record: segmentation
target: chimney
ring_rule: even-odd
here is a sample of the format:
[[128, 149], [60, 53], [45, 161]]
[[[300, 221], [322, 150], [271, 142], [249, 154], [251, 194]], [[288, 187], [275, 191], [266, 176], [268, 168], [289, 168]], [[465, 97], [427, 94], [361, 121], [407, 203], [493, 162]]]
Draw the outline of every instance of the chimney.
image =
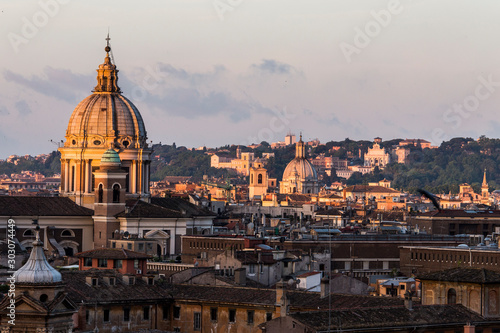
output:
[[464, 326], [464, 333], [473, 333], [477, 332], [475, 330], [475, 326], [474, 326], [469, 323], [468, 324]]
[[326, 276], [321, 279], [320, 287], [321, 287], [320, 297], [323, 298], [327, 297], [329, 295], [330, 291], [330, 282], [329, 277]]
[[234, 270], [235, 282], [238, 285], [242, 286], [246, 286], [246, 268], [239, 268]]
[[408, 293], [409, 292], [405, 293], [404, 304], [407, 309], [411, 311], [413, 310], [413, 304], [412, 295]]
[[284, 317], [286, 316], [288, 311], [287, 310], [288, 304], [286, 296], [286, 283], [282, 280], [280, 280], [276, 285], [276, 306], [280, 306], [280, 317]]

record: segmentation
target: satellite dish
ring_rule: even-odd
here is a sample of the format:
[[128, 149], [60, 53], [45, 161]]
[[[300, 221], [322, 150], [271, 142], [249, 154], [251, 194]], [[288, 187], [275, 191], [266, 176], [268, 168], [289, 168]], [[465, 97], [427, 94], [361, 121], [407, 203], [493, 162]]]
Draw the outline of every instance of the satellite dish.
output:
[[131, 234], [127, 231], [125, 231], [124, 234], [125, 237], [127, 237]]

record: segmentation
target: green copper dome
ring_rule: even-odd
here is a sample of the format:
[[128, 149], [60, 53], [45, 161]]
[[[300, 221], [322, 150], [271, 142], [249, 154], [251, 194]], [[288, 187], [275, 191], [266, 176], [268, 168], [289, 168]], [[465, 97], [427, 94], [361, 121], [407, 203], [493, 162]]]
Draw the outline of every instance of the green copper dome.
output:
[[101, 158], [101, 166], [102, 164], [111, 165], [120, 165], [121, 163], [121, 161], [118, 153], [115, 151], [111, 149], [109, 149], [105, 151]]

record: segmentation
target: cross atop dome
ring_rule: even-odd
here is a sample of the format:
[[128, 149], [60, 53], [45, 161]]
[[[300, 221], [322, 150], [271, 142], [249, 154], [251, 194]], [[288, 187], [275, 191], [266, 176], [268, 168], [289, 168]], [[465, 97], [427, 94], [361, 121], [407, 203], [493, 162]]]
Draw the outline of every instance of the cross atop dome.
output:
[[97, 84], [95, 88], [94, 87], [94, 92], [122, 93], [117, 84], [118, 79], [116, 66], [112, 63], [109, 52], [111, 51], [111, 48], [109, 42], [110, 41], [109, 32], [106, 38], [106, 45], [105, 49], [106, 55], [103, 64], [99, 65], [97, 78]]

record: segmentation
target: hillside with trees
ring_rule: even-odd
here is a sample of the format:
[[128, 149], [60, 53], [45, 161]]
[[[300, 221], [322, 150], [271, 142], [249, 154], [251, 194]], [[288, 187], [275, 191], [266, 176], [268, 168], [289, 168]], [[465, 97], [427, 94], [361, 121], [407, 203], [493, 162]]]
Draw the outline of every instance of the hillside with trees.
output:
[[[484, 170], [486, 170], [490, 191], [500, 188], [500, 139], [490, 139], [483, 136], [478, 140], [467, 138], [455, 138], [442, 143], [440, 147], [435, 149], [423, 149], [411, 146], [408, 164], [389, 163], [384, 170], [375, 169], [374, 173], [363, 175], [356, 173], [347, 181], [333, 176], [323, 178], [323, 184], [329, 184], [334, 181], [340, 180], [349, 184], [365, 184], [386, 178], [392, 181], [394, 188], [415, 193], [420, 187], [435, 193], [458, 193], [460, 183], [469, 183], [478, 192], [480, 188]], [[236, 146], [223, 146], [211, 151], [189, 149], [185, 147], [178, 147], [174, 144], [170, 145], [154, 145], [153, 161], [151, 167], [151, 180], [160, 180], [167, 176], [191, 176], [195, 180], [201, 180], [204, 175], [219, 178], [233, 178], [235, 182], [241, 182], [245, 179], [238, 178], [234, 170], [218, 169], [210, 167], [210, 154], [216, 153], [221, 156], [235, 157], [236, 153]], [[373, 143], [365, 140], [357, 141], [346, 139], [342, 141], [331, 141], [313, 148], [307, 146], [307, 155], [313, 158], [319, 154], [347, 159], [351, 165], [363, 164], [361, 157]], [[60, 172], [60, 153], [53, 151], [45, 161], [39, 161], [32, 158], [21, 157], [14, 163], [0, 162], [0, 174], [18, 173], [24, 170], [36, 171], [48, 176]], [[264, 152], [274, 152], [276, 156], [268, 161], [267, 168], [271, 177], [280, 179], [286, 166], [295, 156], [295, 146], [272, 150], [267, 142], [262, 142], [260, 146], [254, 149], [242, 146], [242, 151], [252, 151], [260, 158]], [[382, 147], [389, 148], [397, 146], [401, 138], [382, 142]]]

